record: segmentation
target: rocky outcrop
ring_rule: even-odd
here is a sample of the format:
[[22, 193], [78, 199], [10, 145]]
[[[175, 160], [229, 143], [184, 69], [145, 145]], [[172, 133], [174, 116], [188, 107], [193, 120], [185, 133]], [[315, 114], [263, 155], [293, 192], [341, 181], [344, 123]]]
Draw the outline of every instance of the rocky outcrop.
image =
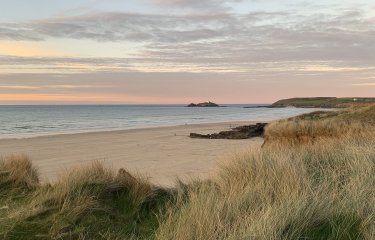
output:
[[264, 131], [264, 129], [267, 124], [268, 123], [258, 123], [254, 125], [239, 126], [241, 127], [232, 128], [232, 130], [228, 131], [222, 131], [218, 133], [208, 134], [189, 133], [191, 138], [210, 139], [247, 139], [255, 137], [263, 137]]
[[189, 107], [219, 107], [219, 105], [215, 103], [208, 101], [210, 102], [197, 103], [199, 104], [192, 103], [186, 106]]

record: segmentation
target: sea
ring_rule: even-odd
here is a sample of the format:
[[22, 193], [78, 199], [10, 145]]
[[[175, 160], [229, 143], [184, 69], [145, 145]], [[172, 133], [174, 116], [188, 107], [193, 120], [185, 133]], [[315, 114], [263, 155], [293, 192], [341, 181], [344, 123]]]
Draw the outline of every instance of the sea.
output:
[[23, 138], [56, 134], [89, 132], [119, 130], [191, 124], [223, 122], [238, 121], [268, 121], [295, 116], [301, 114], [318, 110], [311, 108], [268, 108], [264, 105], [255, 105], [248, 104], [244, 105], [225, 105], [225, 107], [187, 107], [184, 105], [57, 105], [37, 105], [4, 105], [0, 106], [0, 139], [7, 138]]

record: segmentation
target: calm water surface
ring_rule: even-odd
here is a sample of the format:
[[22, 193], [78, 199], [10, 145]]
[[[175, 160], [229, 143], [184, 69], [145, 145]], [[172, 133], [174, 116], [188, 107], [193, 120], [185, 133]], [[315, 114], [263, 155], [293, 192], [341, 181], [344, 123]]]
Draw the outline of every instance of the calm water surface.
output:
[[316, 110], [317, 109], [288, 108], [276, 109], [261, 107], [263, 108], [243, 108], [250, 105], [227, 105], [227, 107], [211, 108], [190, 108], [180, 105], [126, 105], [116, 106], [103, 105], [99, 106], [0, 106], [0, 138], [13, 138], [28, 137], [51, 134], [84, 132], [104, 130], [130, 129], [163, 126], [169, 126], [187, 124], [219, 122], [243, 120], [252, 121], [268, 121], [298, 115]]

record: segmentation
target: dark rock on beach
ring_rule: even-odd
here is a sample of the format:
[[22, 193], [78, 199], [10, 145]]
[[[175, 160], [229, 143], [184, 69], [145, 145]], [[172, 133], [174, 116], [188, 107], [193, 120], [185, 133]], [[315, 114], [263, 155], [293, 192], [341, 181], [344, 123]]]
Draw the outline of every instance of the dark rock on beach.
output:
[[210, 139], [247, 139], [255, 137], [263, 137], [264, 131], [264, 129], [267, 124], [268, 123], [258, 123], [254, 125], [239, 126], [241, 127], [232, 128], [232, 130], [228, 131], [222, 131], [218, 133], [208, 134], [189, 133], [191, 138]]

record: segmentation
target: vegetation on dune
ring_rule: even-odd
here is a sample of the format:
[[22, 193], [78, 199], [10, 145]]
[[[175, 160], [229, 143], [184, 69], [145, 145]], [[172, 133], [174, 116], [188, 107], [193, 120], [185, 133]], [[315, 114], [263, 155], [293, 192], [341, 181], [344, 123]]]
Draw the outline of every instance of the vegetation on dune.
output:
[[349, 107], [354, 105], [358, 105], [369, 104], [375, 103], [375, 98], [347, 98], [325, 97], [314, 97], [312, 98], [296, 98], [286, 99], [280, 100], [272, 104], [271, 107], [289, 107], [322, 108], [342, 108]]
[[343, 136], [355, 136], [375, 131], [375, 105], [368, 105], [370, 106], [358, 107], [354, 107], [338, 111], [325, 112], [323, 111], [315, 112], [291, 118], [278, 121], [268, 124], [265, 130], [265, 144], [269, 145], [273, 143], [294, 144], [302, 144], [310, 142], [315, 142], [326, 139], [339, 138]]
[[111, 170], [104, 168], [101, 164], [96, 163], [89, 167], [74, 170], [61, 177], [55, 184], [42, 185], [38, 182], [35, 171], [32, 167], [29, 158], [22, 156], [15, 156], [1, 161], [0, 168], [1, 175], [0, 182], [1, 186], [0, 199], [0, 239], [149, 239], [159, 224], [157, 217], [165, 208], [167, 204], [173, 196], [173, 192], [169, 190], [155, 187], [140, 178], [134, 178], [124, 170], [120, 170], [118, 174], [114, 174]]
[[373, 185], [375, 181], [375, 150], [372, 146], [375, 142], [373, 134], [364, 145], [361, 140], [357, 142], [346, 140], [340, 143], [331, 141], [296, 149], [285, 148], [281, 145], [237, 157], [237, 159], [221, 169], [216, 177], [208, 182], [202, 183], [188, 191], [189, 201], [176, 204], [158, 230], [157, 235], [158, 239], [336, 239], [375, 239], [375, 211], [374, 204], [375, 190]]
[[158, 240], [263, 239], [338, 239], [342, 240], [375, 239], [375, 147], [375, 105], [332, 112], [317, 112], [275, 122], [268, 126], [265, 133], [266, 143], [262, 149], [238, 155], [222, 166], [215, 176], [208, 180], [188, 183], [178, 183], [173, 190], [154, 186], [144, 180], [132, 176], [122, 169], [116, 174], [97, 163], [90, 167], [73, 170], [53, 184], [40, 184], [35, 170], [26, 156], [14, 156], [0, 161], [0, 238], [7, 239], [154, 239]]
[[265, 137], [266, 141], [262, 149], [238, 156], [219, 171], [216, 177], [193, 188], [189, 189], [187, 193], [189, 201], [176, 204], [168, 213], [157, 232], [158, 239], [306, 239], [375, 239], [375, 210], [374, 206], [375, 192], [375, 119], [375, 106], [364, 106], [332, 112], [317, 112], [275, 122], [266, 127]]

